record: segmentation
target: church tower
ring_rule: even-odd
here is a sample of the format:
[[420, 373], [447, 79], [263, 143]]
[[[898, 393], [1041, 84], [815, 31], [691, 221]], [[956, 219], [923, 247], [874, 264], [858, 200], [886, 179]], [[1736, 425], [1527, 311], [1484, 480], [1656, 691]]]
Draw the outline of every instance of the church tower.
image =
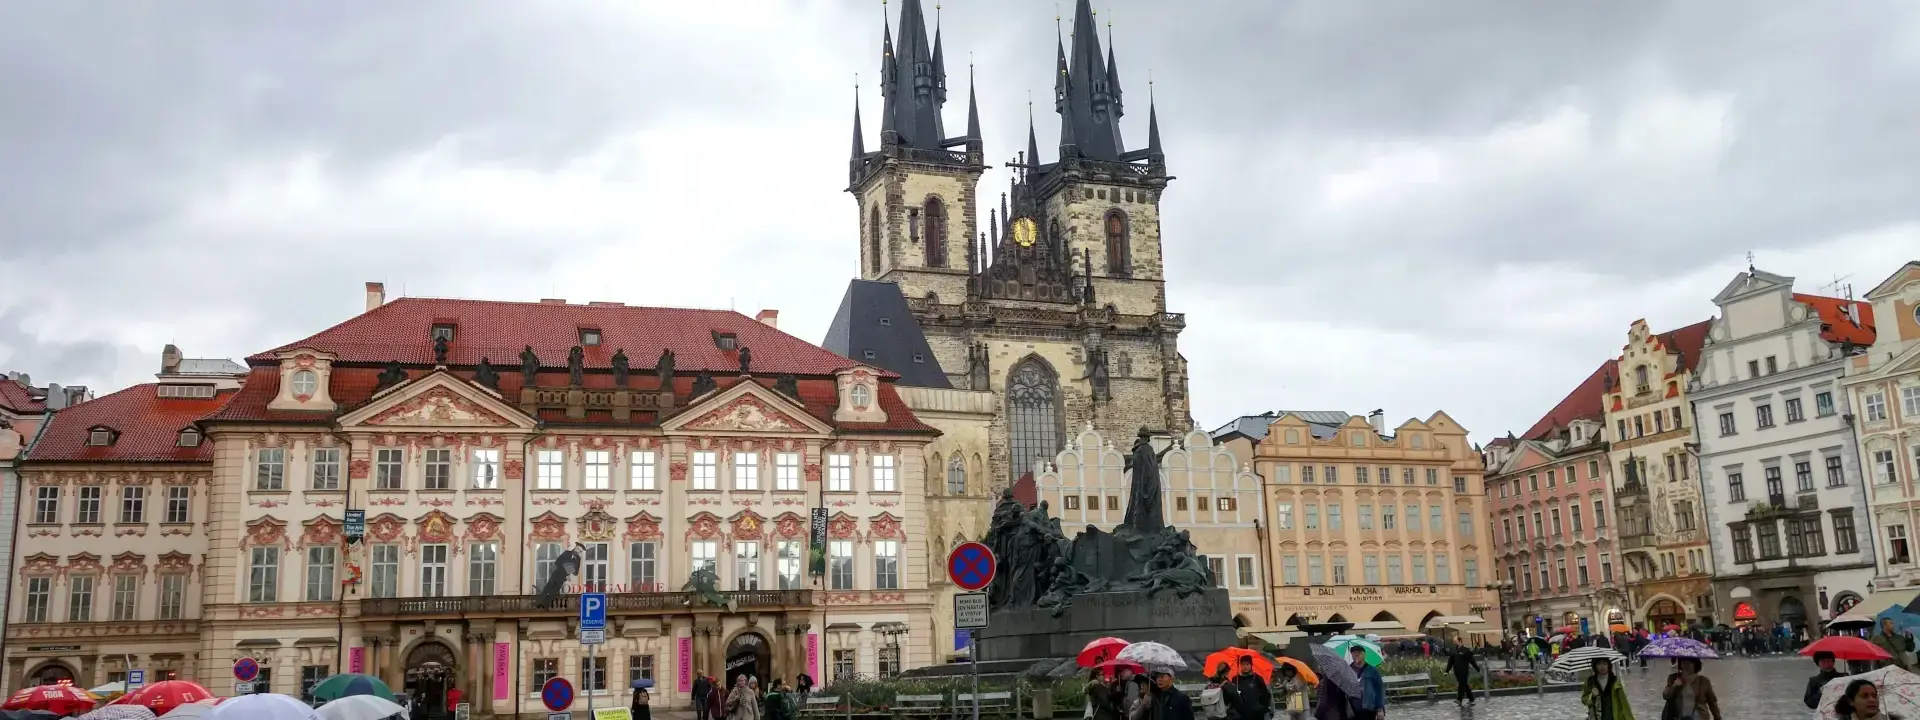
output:
[[962, 297], [974, 262], [976, 223], [975, 195], [980, 176], [986, 170], [974, 92], [969, 78], [967, 131], [959, 137], [947, 137], [942, 111], [947, 98], [947, 72], [937, 18], [930, 45], [921, 0], [903, 0], [897, 45], [890, 26], [883, 27], [881, 82], [883, 104], [878, 151], [867, 152], [859, 104], [856, 98], [849, 190], [860, 203], [861, 278], [898, 283], [909, 296]]
[[1060, 132], [1056, 161], [1043, 162], [1031, 117], [1024, 150], [1010, 163], [1011, 183], [980, 223], [974, 194], [985, 167], [975, 94], [969, 86], [968, 128], [962, 136], [946, 138], [940, 113], [947, 88], [938, 26], [929, 47], [920, 0], [903, 0], [898, 37], [883, 29], [881, 148], [868, 152], [857, 102], [849, 190], [859, 202], [861, 279], [852, 285], [824, 345], [831, 350], [900, 373], [904, 384], [994, 393], [995, 415], [987, 434], [987, 477], [1002, 488], [1053, 457], [1073, 435], [1090, 425], [1108, 438], [1130, 438], [1142, 427], [1176, 436], [1190, 429], [1186, 366], [1176, 344], [1185, 316], [1167, 312], [1158, 204], [1169, 180], [1150, 95], [1145, 147], [1129, 149], [1122, 136], [1123, 93], [1111, 36], [1104, 53], [1089, 0], [1076, 0], [1072, 38], [1058, 37], [1052, 73]]

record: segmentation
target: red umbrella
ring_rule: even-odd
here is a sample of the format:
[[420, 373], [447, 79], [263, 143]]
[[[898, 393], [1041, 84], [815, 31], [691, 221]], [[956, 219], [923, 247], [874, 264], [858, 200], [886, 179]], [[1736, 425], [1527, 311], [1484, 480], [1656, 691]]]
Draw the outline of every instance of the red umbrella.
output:
[[1890, 654], [1883, 649], [1862, 638], [1845, 635], [1831, 635], [1805, 646], [1799, 654], [1811, 656], [1819, 652], [1828, 652], [1833, 654], [1837, 660], [1891, 660]]
[[1564, 626], [1556, 629], [1555, 632], [1561, 634], [1574, 634], [1578, 631], [1577, 627], [1569, 625], [1570, 626]]
[[97, 698], [86, 691], [67, 683], [43, 685], [24, 689], [12, 695], [0, 709], [13, 710], [44, 710], [60, 715], [78, 714], [93, 709]]
[[141, 687], [119, 698], [112, 704], [121, 705], [137, 705], [146, 707], [154, 711], [156, 715], [163, 715], [181, 705], [194, 703], [213, 698], [212, 693], [202, 686], [190, 681], [168, 680]]
[[1087, 644], [1077, 656], [1077, 663], [1080, 667], [1087, 668], [1098, 666], [1105, 662], [1114, 658], [1120, 650], [1129, 645], [1127, 641], [1112, 637], [1103, 637], [1095, 640]]
[[1670, 632], [1677, 631], [1683, 629], [1679, 626], [1674, 624], [1667, 624], [1662, 629], [1663, 632]]
[[1129, 669], [1137, 675], [1142, 675], [1146, 674], [1146, 669], [1139, 663], [1128, 660], [1120, 660], [1117, 659], [1104, 662], [1095, 666], [1104, 670], [1106, 675], [1110, 677], [1116, 673], [1119, 669]]

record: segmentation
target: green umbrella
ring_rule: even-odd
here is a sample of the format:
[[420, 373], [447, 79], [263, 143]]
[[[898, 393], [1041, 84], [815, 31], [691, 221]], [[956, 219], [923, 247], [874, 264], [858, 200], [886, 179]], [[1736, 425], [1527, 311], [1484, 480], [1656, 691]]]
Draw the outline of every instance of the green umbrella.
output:
[[343, 673], [329, 677], [316, 684], [310, 691], [314, 698], [323, 702], [331, 701], [343, 697], [359, 695], [369, 695], [392, 701], [398, 700], [387, 684], [377, 678], [368, 675], [352, 673]]
[[1352, 647], [1360, 647], [1364, 649], [1364, 658], [1366, 663], [1373, 666], [1379, 666], [1383, 661], [1383, 655], [1380, 646], [1366, 639], [1355, 639], [1339, 640], [1327, 643], [1329, 647], [1339, 653], [1342, 657], [1346, 657]]

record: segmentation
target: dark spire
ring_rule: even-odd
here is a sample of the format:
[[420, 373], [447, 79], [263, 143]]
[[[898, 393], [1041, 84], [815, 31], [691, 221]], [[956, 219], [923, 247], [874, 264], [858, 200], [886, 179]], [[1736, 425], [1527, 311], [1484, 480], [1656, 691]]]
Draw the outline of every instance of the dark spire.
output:
[[1103, 57], [1090, 0], [1077, 0], [1071, 53], [1062, 47], [1057, 55], [1056, 107], [1061, 116], [1063, 155], [1069, 147], [1080, 156], [1097, 160], [1120, 161], [1125, 152], [1119, 125], [1120, 110], [1116, 80], [1109, 75], [1109, 68], [1117, 70], [1117, 63], [1112, 57]]
[[898, 81], [898, 67], [895, 61], [894, 48], [891, 36], [890, 20], [886, 17], [883, 4], [883, 53], [880, 86], [883, 102], [883, 115], [881, 133], [881, 142], [883, 146], [898, 142], [894, 113], [894, 91]]
[[944, 103], [946, 99], [946, 75], [940, 27], [940, 5], [936, 2], [936, 19], [932, 55], [933, 71], [935, 79], [935, 93], [939, 103]]
[[859, 159], [865, 155], [863, 129], [860, 110], [858, 87], [856, 82], [855, 91], [855, 103], [852, 146], [852, 158]]
[[[1029, 103], [1029, 132], [1025, 162], [1030, 167], [1037, 167], [1040, 163], [1037, 147], [1037, 137], [1035, 131], [1031, 103]], [[1063, 135], [1062, 146], [1069, 144], [1067, 137]]]
[[982, 136], [976, 98], [973, 66], [969, 63], [969, 81], [967, 138], [974, 140], [980, 140]]
[[886, 76], [883, 80], [886, 126], [883, 130], [883, 144], [894, 143], [922, 149], [940, 149], [944, 136], [941, 108], [945, 98], [944, 68], [930, 44], [920, 0], [904, 0], [901, 13], [902, 27], [897, 46], [887, 39]]
[[1157, 112], [1154, 100], [1152, 83], [1150, 81], [1148, 144], [1147, 148], [1149, 161], [1153, 163], [1164, 163], [1164, 154], [1161, 147], [1160, 133], [1157, 122]]
[[1113, 114], [1116, 118], [1124, 116], [1122, 94], [1115, 56], [1115, 50], [1112, 38], [1112, 23], [1110, 18], [1107, 25], [1108, 31], [1108, 40], [1106, 62], [1106, 74], [1109, 85], [1113, 109]]

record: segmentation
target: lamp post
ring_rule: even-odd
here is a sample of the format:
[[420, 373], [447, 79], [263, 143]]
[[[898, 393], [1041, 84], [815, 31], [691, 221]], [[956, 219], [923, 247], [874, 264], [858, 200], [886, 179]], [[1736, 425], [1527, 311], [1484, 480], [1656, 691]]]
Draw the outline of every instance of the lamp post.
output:
[[889, 677], [899, 674], [902, 662], [899, 646], [899, 637], [907, 632], [907, 627], [903, 622], [888, 627], [880, 632], [886, 641], [887, 648], [892, 652], [893, 662], [891, 674], [882, 673], [882, 677]]

